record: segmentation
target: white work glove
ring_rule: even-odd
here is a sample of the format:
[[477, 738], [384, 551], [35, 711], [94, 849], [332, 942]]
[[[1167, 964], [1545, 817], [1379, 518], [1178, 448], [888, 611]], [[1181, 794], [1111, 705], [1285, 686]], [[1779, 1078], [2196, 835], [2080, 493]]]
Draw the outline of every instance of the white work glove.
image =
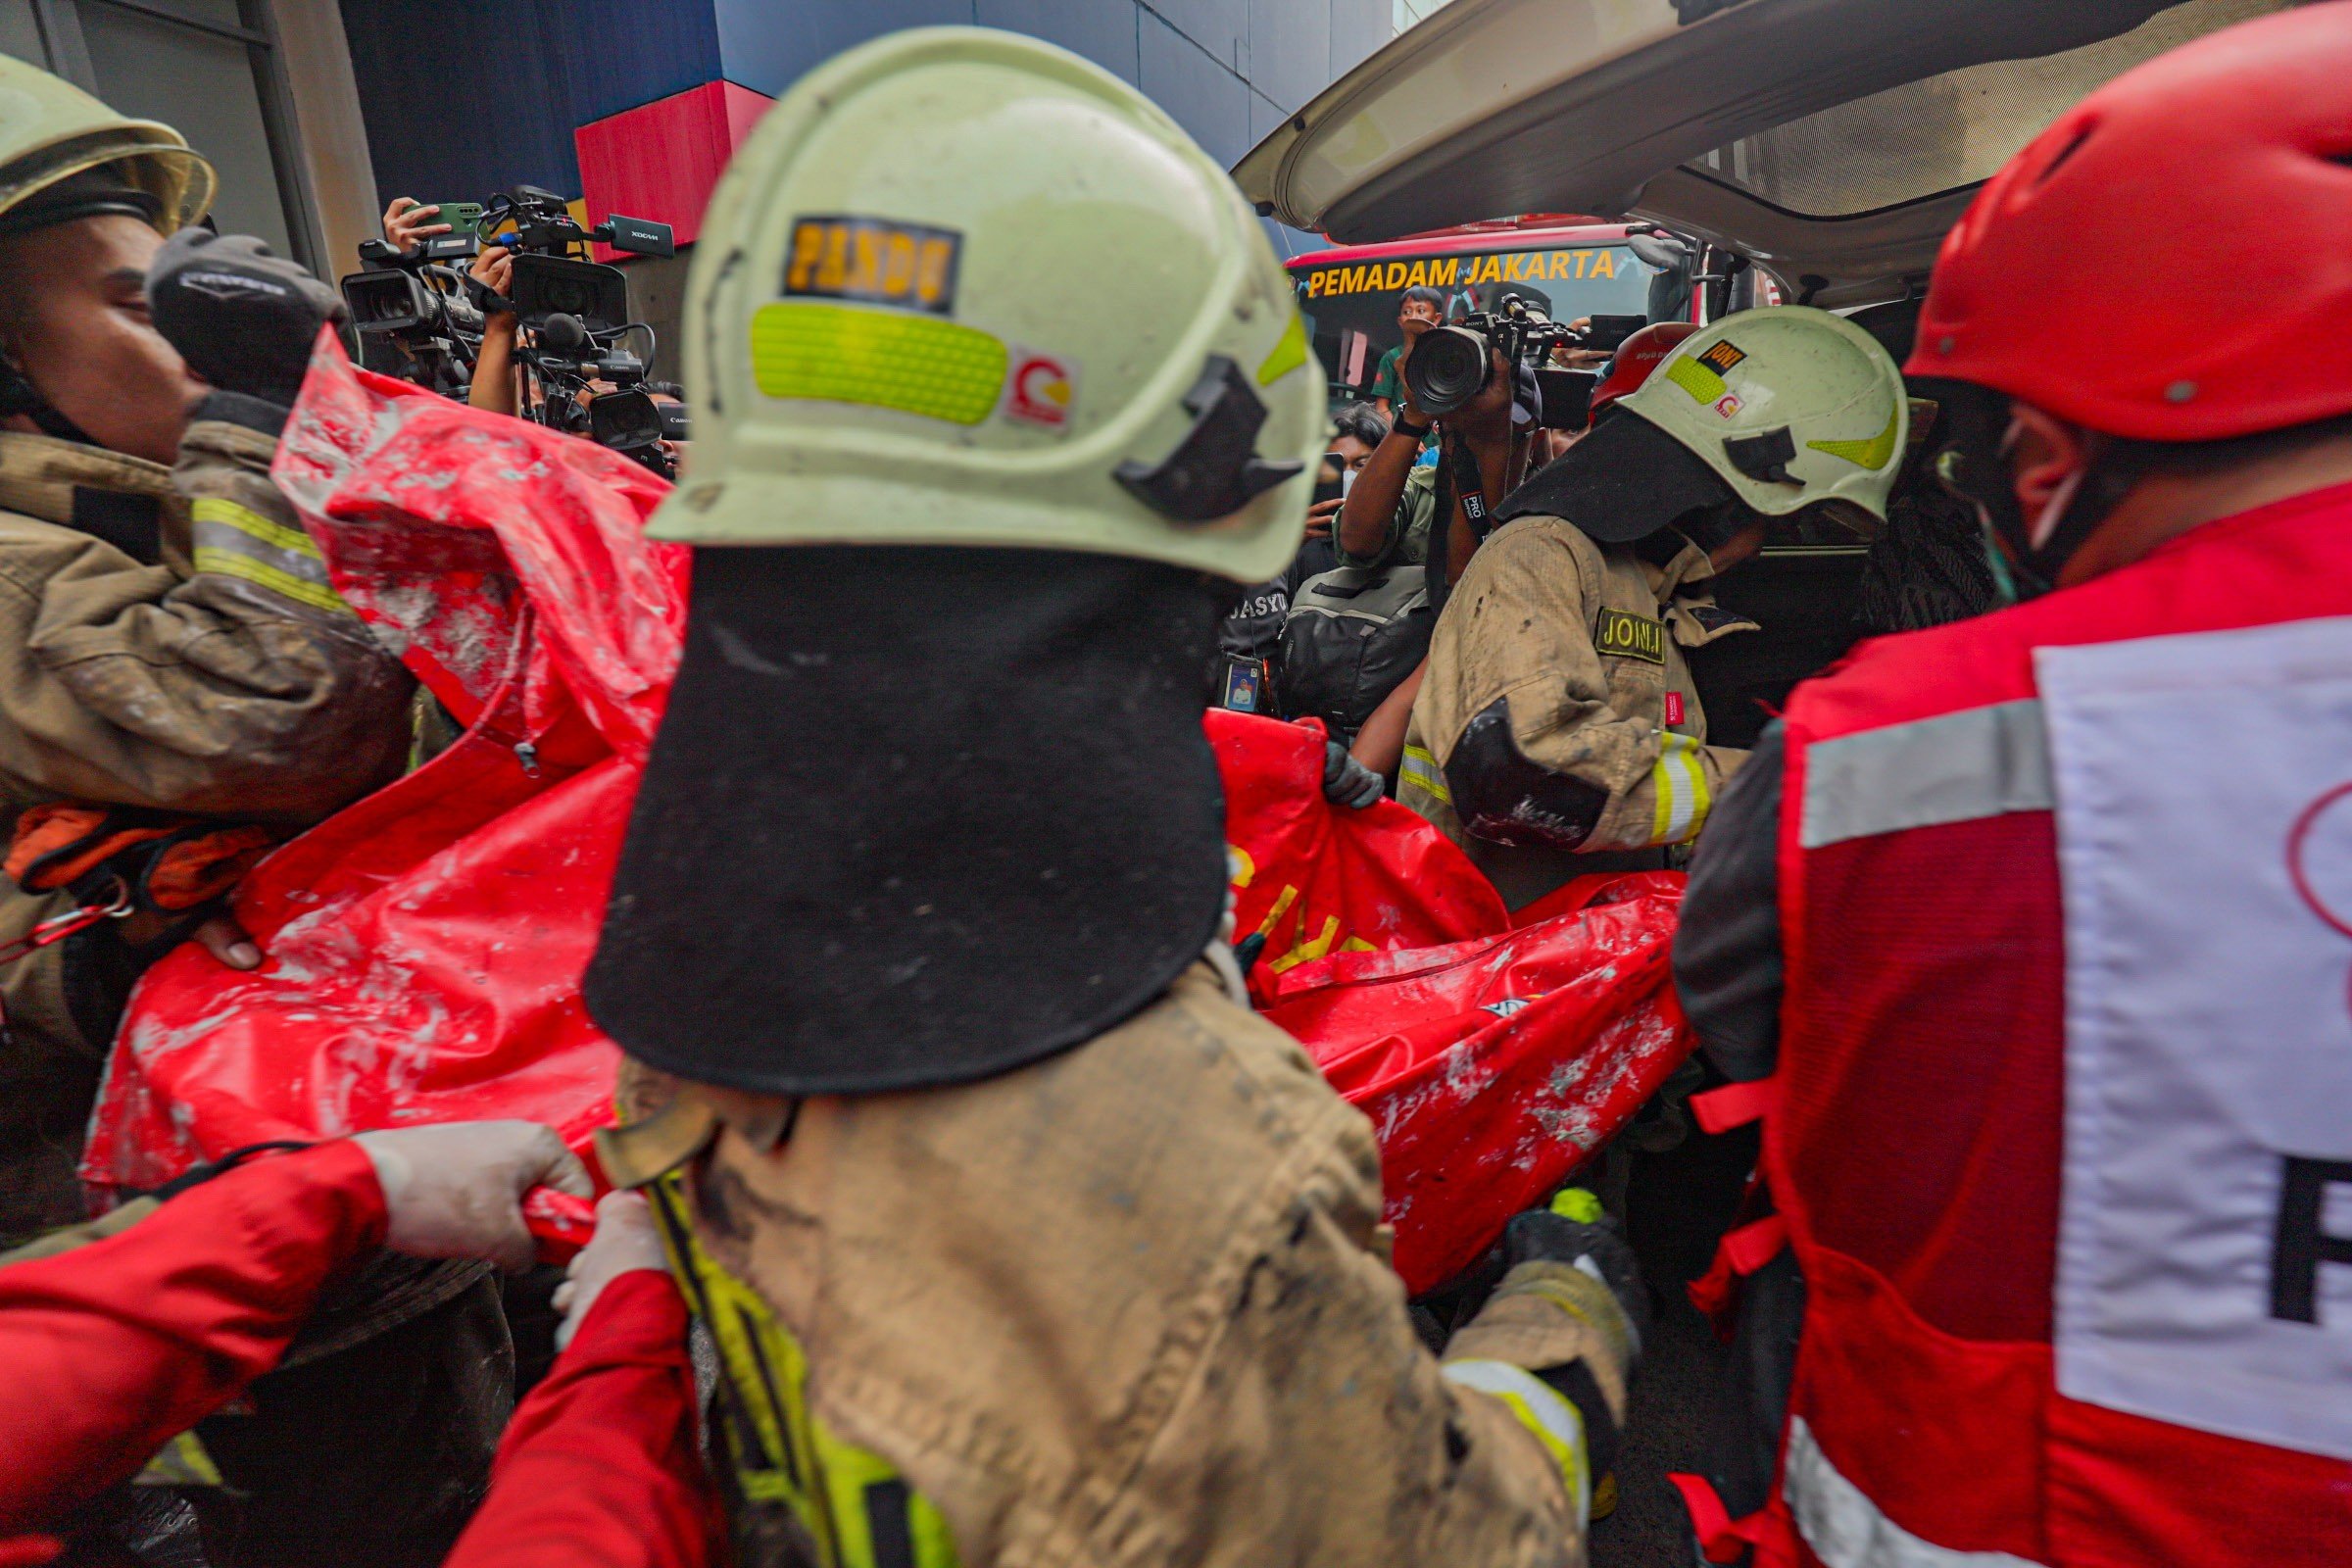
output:
[[567, 1347], [604, 1289], [622, 1274], [641, 1268], [667, 1272], [666, 1256], [648, 1200], [639, 1193], [615, 1191], [601, 1199], [596, 1207], [597, 1227], [591, 1242], [569, 1262], [565, 1280], [553, 1295], [553, 1306], [564, 1314], [554, 1341], [559, 1351]]
[[543, 1184], [584, 1199], [594, 1191], [586, 1170], [550, 1128], [526, 1120], [498, 1120], [423, 1126], [360, 1134], [353, 1138], [373, 1162], [389, 1214], [387, 1248], [410, 1255], [430, 1258], [479, 1258], [492, 1260], [511, 1273], [523, 1272], [536, 1260], [536, 1244], [526, 1229], [519, 1202], [529, 1189]]

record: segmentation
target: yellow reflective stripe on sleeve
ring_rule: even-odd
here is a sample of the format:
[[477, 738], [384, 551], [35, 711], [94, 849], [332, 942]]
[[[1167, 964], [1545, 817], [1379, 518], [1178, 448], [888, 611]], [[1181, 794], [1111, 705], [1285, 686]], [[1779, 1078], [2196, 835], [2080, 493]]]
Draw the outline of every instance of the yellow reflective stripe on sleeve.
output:
[[1448, 806], [1452, 805], [1449, 789], [1439, 761], [1432, 753], [1421, 747], [1408, 745], [1404, 750], [1400, 772], [1400, 785], [1409, 784]]
[[199, 546], [194, 552], [193, 564], [196, 571], [232, 576], [255, 583], [291, 600], [330, 613], [356, 615], [356, 612], [331, 588], [308, 582], [273, 565], [218, 548]]
[[1444, 1362], [1441, 1373], [1451, 1383], [1500, 1399], [1550, 1453], [1576, 1508], [1580, 1531], [1590, 1523], [1591, 1490], [1588, 1450], [1582, 1415], [1574, 1404], [1526, 1369], [1498, 1359], [1468, 1359]]
[[318, 561], [323, 559], [315, 541], [305, 532], [275, 522], [231, 500], [221, 497], [204, 497], [194, 500], [191, 510], [192, 520], [197, 524], [221, 524], [279, 550]]
[[201, 497], [191, 506], [194, 569], [237, 577], [309, 607], [336, 614], [356, 613], [333, 588], [319, 549], [306, 533], [271, 520], [225, 497]]
[[1690, 737], [1663, 730], [1660, 737], [1660, 756], [1652, 770], [1654, 805], [1652, 846], [1683, 843], [1696, 836], [1711, 806], [1699, 743]]

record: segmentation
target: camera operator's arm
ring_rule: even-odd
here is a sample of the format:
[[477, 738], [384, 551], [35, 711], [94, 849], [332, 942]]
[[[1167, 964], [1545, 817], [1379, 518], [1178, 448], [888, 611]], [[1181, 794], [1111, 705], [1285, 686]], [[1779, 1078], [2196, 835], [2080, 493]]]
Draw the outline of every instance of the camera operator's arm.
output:
[[1334, 538], [1339, 558], [1348, 565], [1369, 567], [1386, 564], [1402, 542], [1411, 520], [1407, 484], [1418, 458], [1427, 423], [1408, 403], [1402, 406], [1400, 416], [1354, 478], [1340, 509]]
[[[515, 382], [514, 354], [518, 328], [517, 317], [508, 311], [491, 311], [485, 314], [484, 328], [468, 397], [470, 407], [514, 416], [520, 410]], [[469, 270], [469, 275], [499, 295], [505, 296], [511, 286], [513, 266], [511, 254], [505, 247], [491, 246], [478, 253]]]
[[[1486, 511], [1490, 514], [1516, 484], [1523, 460], [1523, 444], [1515, 439], [1512, 415], [1515, 387], [1514, 369], [1497, 351], [1487, 385], [1446, 421], [1449, 463], [1455, 442], [1468, 450], [1476, 465]], [[1458, 581], [1480, 540], [1458, 485], [1445, 553], [1449, 582]]]

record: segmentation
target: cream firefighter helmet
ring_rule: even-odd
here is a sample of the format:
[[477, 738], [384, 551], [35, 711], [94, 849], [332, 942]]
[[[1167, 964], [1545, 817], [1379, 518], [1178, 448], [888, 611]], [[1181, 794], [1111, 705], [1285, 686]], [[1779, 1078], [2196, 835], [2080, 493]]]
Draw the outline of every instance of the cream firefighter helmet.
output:
[[75, 175], [97, 172], [153, 201], [151, 222], [167, 235], [199, 220], [209, 207], [218, 185], [213, 167], [169, 125], [124, 117], [50, 73], [13, 58], [0, 57], [0, 232], [9, 227], [9, 215]]
[[1620, 401], [1618, 409], [1637, 414], [1697, 457], [1742, 503], [1762, 514], [1778, 516], [1823, 501], [1867, 514], [1849, 520], [1883, 522], [1907, 440], [1910, 408], [1896, 364], [1864, 329], [1829, 313], [1803, 306], [1750, 310], [1718, 320], [1675, 346], [1642, 385]]
[[1013, 33], [946, 26], [896, 33], [844, 54], [804, 77], [762, 119], [715, 189], [698, 245], [684, 313], [686, 389], [698, 418], [685, 479], [653, 519], [654, 536], [705, 546], [830, 543], [1028, 546], [1137, 556], [1255, 582], [1293, 559], [1328, 428], [1324, 387], [1287, 278], [1253, 215], [1220, 168], [1139, 91], [1068, 52]]

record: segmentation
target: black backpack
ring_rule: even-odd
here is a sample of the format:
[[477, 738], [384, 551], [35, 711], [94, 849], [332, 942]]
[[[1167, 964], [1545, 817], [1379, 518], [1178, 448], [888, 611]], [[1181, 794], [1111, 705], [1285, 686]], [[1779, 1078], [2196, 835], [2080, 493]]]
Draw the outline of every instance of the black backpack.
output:
[[1335, 740], [1349, 742], [1379, 705], [1426, 658], [1436, 617], [1421, 564], [1396, 564], [1376, 568], [1341, 567], [1306, 580], [1295, 595], [1283, 628], [1277, 677], [1280, 710], [1287, 717], [1320, 717]]

